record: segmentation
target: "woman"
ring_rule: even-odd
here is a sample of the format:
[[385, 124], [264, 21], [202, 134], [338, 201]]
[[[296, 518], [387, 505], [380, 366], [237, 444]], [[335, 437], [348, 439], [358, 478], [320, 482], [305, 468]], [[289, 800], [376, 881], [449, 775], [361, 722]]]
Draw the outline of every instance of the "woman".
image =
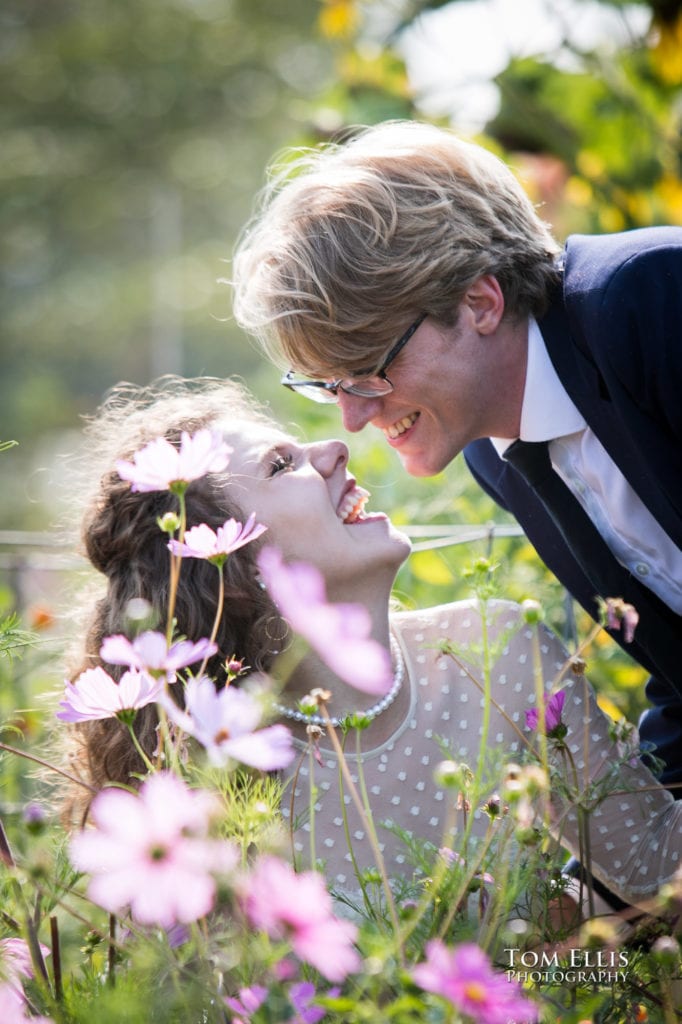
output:
[[[165, 622], [168, 596], [168, 538], [157, 521], [177, 508], [169, 491], [134, 492], [114, 468], [158, 436], [178, 445], [182, 431], [218, 430], [232, 450], [227, 470], [198, 479], [186, 490], [187, 527], [204, 523], [216, 530], [229, 516], [244, 522], [252, 512], [268, 532], [230, 555], [225, 566], [225, 604], [216, 639], [219, 651], [207, 668], [219, 683], [225, 683], [225, 659], [236, 656], [252, 669], [267, 672], [291, 640], [289, 630], [266, 593], [256, 559], [264, 544], [277, 546], [287, 562], [308, 561], [322, 573], [331, 602], [361, 602], [370, 612], [373, 638], [391, 651], [394, 675], [389, 697], [380, 701], [338, 679], [315, 652], [308, 653], [287, 680], [277, 706], [303, 747], [308, 741], [308, 724], [297, 711], [298, 701], [315, 688], [330, 691], [329, 712], [337, 721], [352, 712], [364, 713], [368, 722], [360, 734], [361, 757], [350, 751], [347, 760], [357, 782], [359, 761], [375, 819], [386, 823], [377, 836], [390, 875], [409, 874], [404, 837], [417, 836], [437, 846], [451, 842], [453, 830], [470, 835], [474, 846], [490, 836], [490, 817], [462, 798], [453, 818], [453, 792], [433, 784], [434, 769], [443, 759], [443, 744], [454, 762], [467, 762], [491, 791], [504, 761], [522, 757], [538, 738], [525, 724], [524, 711], [536, 705], [536, 657], [545, 690], [566, 668], [566, 655], [557, 639], [542, 627], [538, 646], [517, 605], [492, 601], [482, 614], [477, 601], [455, 603], [421, 611], [390, 613], [389, 599], [396, 572], [409, 553], [409, 543], [383, 513], [366, 511], [366, 496], [348, 470], [348, 450], [340, 440], [302, 444], [278, 428], [235, 383], [208, 380], [196, 382], [171, 381], [156, 389], [117, 388], [89, 427], [89, 442], [99, 467], [87, 471], [97, 483], [83, 514], [82, 537], [89, 560], [106, 577], [107, 589], [95, 608], [76, 670], [97, 666], [103, 638], [130, 630], [131, 601], [145, 600], [153, 626]], [[682, 809], [635, 757], [628, 760], [582, 677], [573, 676], [563, 683], [564, 708], [547, 708], [547, 727], [551, 737], [550, 711], [564, 733], [564, 753], [555, 756], [555, 767], [583, 793], [602, 785], [591, 815], [591, 865], [593, 874], [629, 903], [642, 903], [676, 872], [682, 844]], [[361, 870], [372, 865], [370, 837], [347, 792], [339, 800], [337, 760], [323, 731], [317, 742], [317, 757], [301, 762], [283, 810], [293, 823], [295, 852], [300, 859], [323, 858], [331, 884], [352, 889], [353, 858]], [[110, 780], [128, 781], [145, 767], [120, 722], [110, 719], [77, 726], [80, 764], [86, 780], [97, 789]], [[209, 635], [216, 607], [216, 569], [201, 559], [183, 559], [175, 613], [178, 632], [194, 640]], [[567, 848], [578, 853], [579, 815], [553, 792], [552, 828]], [[150, 757], [156, 746], [156, 708], [151, 704], [139, 711], [135, 730]], [[316, 848], [310, 851], [309, 770], [314, 763]], [[480, 654], [481, 647], [489, 650], [488, 696]], [[440, 653], [443, 639], [449, 641], [451, 654]], [[466, 771], [457, 788], [466, 790]]]

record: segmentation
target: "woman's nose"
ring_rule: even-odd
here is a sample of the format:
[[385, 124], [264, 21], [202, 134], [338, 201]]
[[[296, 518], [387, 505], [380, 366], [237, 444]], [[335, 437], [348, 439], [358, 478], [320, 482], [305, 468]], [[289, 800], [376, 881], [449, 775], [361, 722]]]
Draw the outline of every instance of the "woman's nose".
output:
[[339, 468], [345, 467], [349, 458], [349, 449], [341, 440], [330, 440], [322, 442], [314, 443], [310, 447], [310, 460], [315, 469], [323, 476], [329, 477]]

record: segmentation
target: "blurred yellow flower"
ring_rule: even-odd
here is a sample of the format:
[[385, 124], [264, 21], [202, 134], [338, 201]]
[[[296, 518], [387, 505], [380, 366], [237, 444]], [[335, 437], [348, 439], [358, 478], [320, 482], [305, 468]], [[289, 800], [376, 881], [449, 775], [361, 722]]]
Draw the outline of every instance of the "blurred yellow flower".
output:
[[356, 33], [360, 23], [360, 16], [356, 3], [352, 0], [325, 0], [318, 18], [318, 25], [322, 35], [329, 39], [349, 39]]
[[667, 223], [676, 224], [682, 223], [682, 181], [677, 177], [671, 174], [665, 174], [658, 183], [655, 190], [656, 194], [663, 202], [665, 209], [665, 219]]
[[651, 51], [653, 64], [661, 79], [667, 83], [673, 85], [682, 83], [682, 14], [674, 21], [669, 23], [659, 22], [657, 26], [657, 40]]

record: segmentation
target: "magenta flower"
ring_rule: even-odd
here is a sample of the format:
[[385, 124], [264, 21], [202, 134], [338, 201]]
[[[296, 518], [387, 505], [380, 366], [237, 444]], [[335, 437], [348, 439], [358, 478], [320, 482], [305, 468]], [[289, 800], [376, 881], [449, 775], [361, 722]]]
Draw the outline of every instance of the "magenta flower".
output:
[[58, 706], [63, 710], [57, 711], [56, 718], [69, 723], [108, 718], [116, 716], [126, 720], [126, 712], [135, 711], [158, 699], [163, 684], [146, 673], [135, 670], [126, 671], [118, 684], [101, 666], [83, 671], [74, 682], [65, 681], [64, 697]]
[[117, 913], [129, 905], [133, 917], [138, 923], [169, 928], [178, 922], [189, 923], [206, 915], [213, 907], [216, 889], [214, 875], [233, 871], [239, 855], [229, 843], [207, 837], [210, 820], [216, 808], [214, 797], [203, 791], [191, 789], [171, 773], [159, 773], [148, 778], [137, 794], [114, 788], [102, 791], [93, 801], [91, 817], [96, 828], [81, 832], [70, 843], [70, 858], [77, 869], [89, 873], [88, 898], [110, 912]]
[[204, 429], [191, 436], [183, 431], [179, 450], [163, 437], [157, 438], [133, 455], [133, 461], [117, 460], [116, 467], [120, 478], [131, 482], [131, 489], [136, 492], [148, 492], [168, 490], [181, 491], [192, 481], [212, 472], [220, 472], [227, 467], [232, 449], [223, 441], [219, 433]]
[[337, 920], [333, 915], [331, 899], [321, 875], [313, 871], [297, 873], [289, 865], [275, 857], [265, 856], [260, 858], [245, 885], [244, 902], [247, 915], [254, 926], [261, 929], [274, 939], [288, 939], [297, 956], [314, 967], [331, 981], [341, 981], [350, 973], [359, 969], [360, 959], [353, 945], [358, 930], [349, 922]]
[[105, 638], [100, 650], [102, 660], [111, 664], [126, 665], [130, 668], [146, 672], [155, 677], [164, 677], [167, 682], [173, 682], [179, 669], [189, 666], [215, 654], [218, 649], [216, 644], [206, 639], [201, 639], [195, 643], [188, 640], [179, 641], [169, 647], [164, 634], [147, 630], [131, 641], [119, 634]]
[[265, 1000], [268, 994], [267, 988], [257, 985], [241, 988], [238, 994], [238, 998], [234, 997], [225, 997], [225, 1005], [239, 1016], [232, 1018], [232, 1024], [247, 1024], [253, 1014], [258, 1010]]
[[[318, 1024], [326, 1014], [325, 1008], [313, 1002], [316, 995], [315, 987], [312, 982], [303, 982], [292, 985], [289, 991], [289, 998], [295, 1014], [291, 1024]], [[335, 997], [339, 995], [339, 989], [331, 989], [325, 994], [329, 997]]]
[[295, 755], [290, 730], [279, 724], [256, 731], [262, 717], [261, 706], [255, 698], [243, 690], [229, 686], [217, 692], [210, 677], [190, 678], [185, 688], [185, 711], [181, 710], [167, 695], [161, 701], [172, 721], [196, 739], [206, 748], [210, 762], [217, 766], [223, 766], [232, 759], [265, 771], [279, 770], [290, 764]]
[[255, 523], [255, 513], [252, 513], [244, 525], [232, 518], [227, 521], [215, 531], [205, 524], [193, 527], [186, 532], [183, 543], [175, 539], [169, 540], [168, 547], [174, 555], [204, 559], [221, 566], [229, 554], [259, 537], [268, 529], [265, 525]]
[[420, 987], [438, 995], [447, 1000], [460, 1012], [470, 1017], [478, 1024], [507, 1024], [513, 1020], [527, 1024], [538, 1020], [538, 1007], [523, 996], [518, 984], [507, 980], [506, 976], [494, 971], [487, 956], [475, 943], [463, 943], [453, 950], [448, 949], [440, 940], [432, 940], [426, 945], [427, 960], [413, 969], [413, 978]]
[[370, 637], [371, 619], [366, 607], [358, 604], [332, 604], [327, 602], [324, 580], [320, 572], [312, 566], [302, 563], [284, 564], [280, 552], [269, 546], [261, 552], [258, 558], [259, 568], [268, 589], [283, 616], [287, 619], [293, 630], [301, 635], [336, 674], [357, 689], [372, 694], [386, 694], [392, 682], [391, 660], [388, 652]]
[[[542, 723], [541, 727], [548, 737], [560, 739], [566, 735], [566, 726], [562, 721], [561, 716], [566, 696], [564, 691], [558, 690], [549, 700], [544, 702]], [[525, 711], [526, 727], [532, 730], [538, 729], [538, 724], [540, 720], [540, 713], [538, 708], [532, 708]]]
[[441, 847], [438, 851], [439, 855], [450, 865], [456, 865], [464, 867], [466, 866], [466, 861], [462, 855], [455, 851], [447, 847]]

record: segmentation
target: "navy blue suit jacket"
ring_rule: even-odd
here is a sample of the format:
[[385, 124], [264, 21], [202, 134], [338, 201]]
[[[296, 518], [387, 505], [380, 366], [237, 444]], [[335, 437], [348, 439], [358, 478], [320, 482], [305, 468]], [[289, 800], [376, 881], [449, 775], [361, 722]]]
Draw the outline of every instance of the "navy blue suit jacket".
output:
[[[572, 236], [567, 241], [562, 285], [554, 296], [549, 311], [539, 322], [550, 358], [569, 396], [638, 495], [675, 544], [682, 550], [682, 227], [644, 229], [606, 236]], [[545, 563], [591, 615], [597, 615], [593, 589], [539, 500], [514, 468], [499, 458], [489, 439], [481, 439], [466, 447], [465, 457], [476, 479], [502, 506], [513, 512]], [[682, 782], [682, 648], [679, 656], [680, 669], [662, 673], [654, 658], [635, 640], [623, 647], [652, 674], [646, 693], [652, 705], [639, 724], [642, 740], [655, 744], [666, 765], [663, 782]], [[682, 641], [682, 618], [676, 618], [680, 637]], [[616, 631], [613, 638], [622, 643], [622, 635]]]

